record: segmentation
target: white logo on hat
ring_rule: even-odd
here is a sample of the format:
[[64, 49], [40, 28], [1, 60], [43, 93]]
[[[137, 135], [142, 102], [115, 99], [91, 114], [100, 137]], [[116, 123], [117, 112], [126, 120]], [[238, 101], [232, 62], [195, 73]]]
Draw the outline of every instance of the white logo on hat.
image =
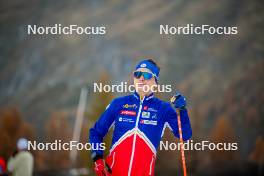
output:
[[143, 62], [140, 66], [140, 67], [145, 68], [146, 66], [145, 62], [144, 64]]

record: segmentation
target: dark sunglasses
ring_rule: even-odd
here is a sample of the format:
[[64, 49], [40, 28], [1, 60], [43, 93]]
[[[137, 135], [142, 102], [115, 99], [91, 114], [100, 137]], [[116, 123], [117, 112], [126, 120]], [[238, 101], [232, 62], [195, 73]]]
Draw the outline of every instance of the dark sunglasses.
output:
[[154, 75], [153, 74], [148, 72], [134, 71], [134, 73], [133, 73], [135, 78], [139, 79], [142, 75], [144, 79], [147, 80], [151, 79]]

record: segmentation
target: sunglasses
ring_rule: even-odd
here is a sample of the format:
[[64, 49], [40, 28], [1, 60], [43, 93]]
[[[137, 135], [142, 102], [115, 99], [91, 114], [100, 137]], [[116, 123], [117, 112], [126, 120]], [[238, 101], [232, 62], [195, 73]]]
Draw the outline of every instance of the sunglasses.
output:
[[154, 78], [154, 74], [147, 72], [138, 71], [134, 71], [133, 73], [135, 78], [139, 79], [142, 75], [145, 80], [150, 80], [153, 76]]

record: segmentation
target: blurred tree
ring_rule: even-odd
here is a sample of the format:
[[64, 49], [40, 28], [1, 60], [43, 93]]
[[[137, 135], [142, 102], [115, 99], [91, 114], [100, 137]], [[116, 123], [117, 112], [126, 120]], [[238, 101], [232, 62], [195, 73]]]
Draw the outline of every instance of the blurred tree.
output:
[[[83, 143], [84, 143], [88, 142], [89, 134], [89, 129], [93, 126], [95, 122], [105, 110], [105, 109], [110, 102], [113, 98], [113, 97], [112, 93], [102, 92], [95, 92], [93, 96], [91, 102], [92, 102], [87, 109], [87, 111], [85, 114], [86, 119], [85, 120], [87, 123], [83, 125], [82, 135], [81, 139]], [[84, 150], [80, 152], [80, 157], [81, 165], [84, 166], [88, 166], [90, 169], [93, 168], [93, 164], [91, 161], [91, 151], [88, 151]], [[109, 84], [110, 82], [110, 78], [108, 73], [104, 72], [100, 74], [100, 76], [98, 82], [103, 84], [104, 85]], [[109, 149], [111, 144], [111, 142], [112, 130], [111, 129], [104, 139], [104, 141], [106, 144], [107, 149]], [[107, 154], [105, 151], [105, 155]]]
[[1, 129], [5, 131], [9, 134], [10, 137], [16, 137], [17, 133], [18, 135], [18, 130], [19, 130], [22, 123], [22, 120], [20, 112], [16, 109], [18, 108], [10, 107], [12, 108], [6, 108], [1, 111], [1, 117], [2, 115], [1, 122]]
[[249, 160], [254, 162], [258, 164], [259, 168], [258, 174], [261, 175], [263, 175], [263, 171], [261, 170], [263, 170], [264, 160], [264, 140], [262, 136], [259, 136], [256, 140], [255, 147], [251, 153], [249, 157]]
[[[46, 125], [46, 138], [47, 142], [51, 142], [52, 143], [56, 141], [57, 140], [61, 140], [62, 143], [71, 141], [71, 130], [67, 120], [64, 113], [62, 112], [54, 112], [51, 116]], [[70, 165], [69, 155], [69, 151], [65, 150], [59, 150], [53, 151], [49, 150], [46, 154], [46, 163], [48, 164], [48, 168], [51, 169], [55, 169], [68, 168]]]
[[[234, 151], [230, 150], [231, 148], [231, 143], [235, 143], [237, 141], [235, 135], [233, 128], [230, 124], [230, 123], [226, 117], [219, 117], [216, 122], [212, 129], [210, 137], [210, 141], [216, 143], [214, 144], [221, 143], [225, 143], [226, 145], [225, 150], [217, 150], [217, 149], [210, 151], [210, 160], [211, 164], [213, 164], [217, 165], [222, 164], [222, 166], [226, 166], [225, 165], [228, 161], [229, 163], [233, 161], [238, 160], [238, 155], [237, 151]], [[228, 148], [230, 151], [227, 151]]]
[[23, 120], [20, 111], [15, 107], [8, 107], [0, 109], [0, 155], [4, 157], [7, 160], [10, 156], [16, 149], [16, 144], [17, 140], [21, 137], [27, 138], [28, 140], [32, 140], [35, 138], [34, 135], [34, 130], [32, 126], [28, 123]]

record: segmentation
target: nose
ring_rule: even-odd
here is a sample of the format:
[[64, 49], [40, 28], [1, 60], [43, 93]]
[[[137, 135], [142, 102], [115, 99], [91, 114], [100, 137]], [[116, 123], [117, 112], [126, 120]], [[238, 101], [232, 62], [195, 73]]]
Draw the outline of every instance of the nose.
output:
[[142, 76], [138, 79], [143, 82], [144, 81], [144, 77]]

